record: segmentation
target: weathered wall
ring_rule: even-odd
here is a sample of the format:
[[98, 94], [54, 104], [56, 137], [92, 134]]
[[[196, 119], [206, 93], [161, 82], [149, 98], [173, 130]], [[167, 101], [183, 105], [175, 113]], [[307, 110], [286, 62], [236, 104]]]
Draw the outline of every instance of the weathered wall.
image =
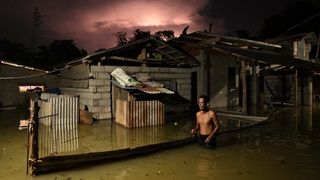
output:
[[[230, 100], [235, 99], [235, 101], [238, 101], [239, 93], [239, 84], [237, 84], [237, 88], [234, 92], [230, 92], [230, 90], [228, 87], [228, 68], [230, 67], [234, 67], [237, 69], [239, 69], [238, 63], [233, 59], [235, 58], [229, 58], [225, 56], [212, 55], [211, 54], [209, 63], [210, 65], [210, 82], [209, 80], [210, 88], [210, 99], [211, 97], [210, 107], [225, 107], [232, 103], [227, 101]], [[236, 77], [239, 78], [239, 75]]]
[[[48, 74], [47, 75], [43, 75], [27, 78], [21, 78], [10, 80], [0, 80], [1, 87], [0, 90], [0, 102], [1, 102], [3, 106], [26, 105], [27, 102], [28, 104], [28, 99], [31, 94], [30, 92], [24, 93], [20, 93], [19, 90], [18, 86], [21, 85], [21, 86], [26, 85], [44, 85], [48, 87], [49, 88], [53, 88], [58, 87], [58, 79], [56, 75], [52, 75]], [[0, 65], [0, 77], [22, 77], [35, 74], [44, 73], [39, 71], [24, 68], [5, 65]]]
[[[84, 84], [82, 88], [78, 88], [80, 83], [71, 82], [67, 84], [61, 84], [62, 93], [76, 95], [80, 95], [80, 106], [83, 110], [84, 105], [88, 106], [90, 112], [94, 113], [94, 117], [98, 119], [106, 119], [111, 118], [111, 100], [110, 96], [111, 88], [111, 77], [110, 73], [118, 67], [115, 66], [91, 66], [89, 70], [88, 66], [88, 71], [84, 71], [85, 68], [77, 67], [69, 69], [69, 71], [78, 71], [78, 72], [66, 72], [62, 73], [62, 77], [71, 74], [79, 74], [80, 71], [85, 72], [81, 78], [92, 76], [92, 79], [87, 80], [87, 89]], [[145, 67], [121, 67], [127, 74], [144, 73], [148, 73], [151, 78], [156, 81], [162, 81], [164, 80], [175, 81], [178, 93], [185, 98], [191, 101], [191, 69], [171, 68]], [[79, 66], [84, 66], [82, 65], [76, 65]]]
[[[209, 96], [210, 100], [209, 105], [210, 108], [219, 107], [224, 107], [228, 106], [237, 105], [239, 101], [239, 66], [236, 60], [228, 56], [214, 55], [207, 56], [205, 55], [200, 55], [198, 58], [201, 63], [200, 58], [208, 58], [208, 59], [204, 68], [206, 68], [206, 71], [201, 70], [201, 68], [198, 68], [198, 74], [203, 77], [205, 77], [203, 82], [198, 77], [198, 87], [205, 87], [207, 88], [204, 93], [205, 95]], [[234, 67], [236, 70], [235, 81], [235, 88], [229, 87], [229, 79], [228, 75], [229, 67]], [[207, 85], [203, 86], [203, 83], [207, 83]], [[201, 95], [200, 91], [197, 96]]]

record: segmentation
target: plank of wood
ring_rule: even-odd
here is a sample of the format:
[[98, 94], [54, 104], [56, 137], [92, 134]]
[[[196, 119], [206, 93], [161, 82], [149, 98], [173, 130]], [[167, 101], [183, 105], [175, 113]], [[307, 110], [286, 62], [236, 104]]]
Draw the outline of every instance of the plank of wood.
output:
[[216, 113], [220, 116], [228, 117], [233, 118], [240, 119], [238, 120], [251, 121], [256, 122], [268, 120], [269, 118], [270, 117], [256, 116], [252, 116], [237, 114], [221, 113]]

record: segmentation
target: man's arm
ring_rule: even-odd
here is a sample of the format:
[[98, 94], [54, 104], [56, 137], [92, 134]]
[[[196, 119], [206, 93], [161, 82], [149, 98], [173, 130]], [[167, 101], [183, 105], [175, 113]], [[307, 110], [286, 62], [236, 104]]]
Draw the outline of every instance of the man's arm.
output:
[[199, 128], [198, 117], [197, 119], [198, 114], [196, 114], [196, 127], [192, 129], [191, 128], [191, 133], [194, 134], [196, 133]]
[[211, 133], [207, 138], [205, 141], [207, 143], [209, 143], [219, 129], [220, 127], [219, 120], [218, 122], [217, 117], [215, 113], [215, 112], [212, 111], [212, 113], [210, 113], [210, 116], [213, 122], [215, 127]]

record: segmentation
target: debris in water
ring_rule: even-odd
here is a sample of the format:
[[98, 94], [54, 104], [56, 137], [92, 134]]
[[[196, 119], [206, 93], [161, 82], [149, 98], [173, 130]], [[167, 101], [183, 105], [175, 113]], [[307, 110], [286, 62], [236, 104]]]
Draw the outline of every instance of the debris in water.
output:
[[157, 175], [161, 175], [162, 173], [162, 171], [158, 170], [157, 173]]

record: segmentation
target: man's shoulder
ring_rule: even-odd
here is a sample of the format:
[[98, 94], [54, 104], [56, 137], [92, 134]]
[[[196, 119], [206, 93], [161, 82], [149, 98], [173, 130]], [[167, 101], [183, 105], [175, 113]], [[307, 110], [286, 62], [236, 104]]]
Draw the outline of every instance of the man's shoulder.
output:
[[195, 114], [198, 115], [202, 114], [201, 113], [201, 111], [199, 111]]
[[211, 115], [216, 116], [216, 112], [214, 110], [210, 110], [207, 112]]

